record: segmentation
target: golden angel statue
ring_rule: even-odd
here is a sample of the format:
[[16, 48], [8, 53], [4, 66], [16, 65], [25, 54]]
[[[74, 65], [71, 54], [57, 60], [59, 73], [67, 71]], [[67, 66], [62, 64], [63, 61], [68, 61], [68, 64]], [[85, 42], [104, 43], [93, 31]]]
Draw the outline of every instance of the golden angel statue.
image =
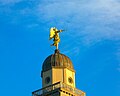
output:
[[58, 30], [57, 28], [53, 27], [50, 29], [50, 33], [49, 37], [50, 41], [52, 38], [54, 42], [52, 45], [52, 46], [56, 46], [56, 49], [58, 49], [58, 45], [60, 41], [59, 33], [65, 30]]

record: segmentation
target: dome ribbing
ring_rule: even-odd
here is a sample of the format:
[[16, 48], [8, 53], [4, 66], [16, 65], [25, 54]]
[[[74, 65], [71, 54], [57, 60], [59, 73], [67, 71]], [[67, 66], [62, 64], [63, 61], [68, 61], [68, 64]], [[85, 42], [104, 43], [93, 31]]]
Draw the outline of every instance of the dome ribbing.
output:
[[55, 50], [55, 53], [47, 57], [43, 63], [42, 70], [42, 71], [46, 71], [52, 68], [53, 67], [54, 67], [58, 68], [56, 67], [60, 68], [61, 66], [61, 68], [66, 67], [72, 69], [73, 69], [73, 65], [71, 59], [70, 61], [69, 57], [65, 56], [65, 55], [60, 53], [59, 50]]

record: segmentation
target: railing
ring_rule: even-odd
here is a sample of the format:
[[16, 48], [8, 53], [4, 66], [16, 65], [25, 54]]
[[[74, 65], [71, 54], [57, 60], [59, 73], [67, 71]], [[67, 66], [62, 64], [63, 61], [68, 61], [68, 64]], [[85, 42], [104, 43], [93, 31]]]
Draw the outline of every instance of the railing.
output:
[[79, 96], [85, 96], [85, 93], [80, 90], [77, 89], [70, 86], [66, 84], [61, 82], [58, 82], [54, 84], [43, 88], [35, 91], [33, 93], [32, 91], [32, 96], [39, 96], [46, 93], [54, 90], [59, 88], [63, 88], [64, 90], [72, 92], [73, 94], [77, 94]]

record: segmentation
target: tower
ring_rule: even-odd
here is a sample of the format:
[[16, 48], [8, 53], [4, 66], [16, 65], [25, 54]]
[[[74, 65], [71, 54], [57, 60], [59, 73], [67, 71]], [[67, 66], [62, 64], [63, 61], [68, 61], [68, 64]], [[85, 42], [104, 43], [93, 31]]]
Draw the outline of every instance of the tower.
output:
[[70, 59], [70, 58], [63, 54], [62, 55], [58, 49], [58, 45], [57, 43], [57, 47], [54, 53], [46, 58], [44, 62], [43, 62], [41, 74], [42, 80], [42, 89], [37, 90], [33, 92], [32, 93], [33, 96], [85, 96], [85, 93], [82, 91], [77, 89], [75, 83], [75, 71], [71, 60]]

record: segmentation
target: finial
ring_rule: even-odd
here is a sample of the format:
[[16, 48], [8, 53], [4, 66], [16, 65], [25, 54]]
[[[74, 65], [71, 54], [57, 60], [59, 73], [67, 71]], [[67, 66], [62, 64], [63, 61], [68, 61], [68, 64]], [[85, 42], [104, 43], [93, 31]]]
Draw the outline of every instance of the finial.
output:
[[65, 30], [58, 30], [57, 28], [53, 27], [50, 29], [50, 35], [49, 40], [53, 39], [53, 43], [54, 42], [51, 46], [56, 46], [56, 49], [58, 49], [58, 47], [60, 40], [59, 33]]
[[61, 53], [60, 52], [57, 48], [55, 51], [55, 55], [57, 53]]

